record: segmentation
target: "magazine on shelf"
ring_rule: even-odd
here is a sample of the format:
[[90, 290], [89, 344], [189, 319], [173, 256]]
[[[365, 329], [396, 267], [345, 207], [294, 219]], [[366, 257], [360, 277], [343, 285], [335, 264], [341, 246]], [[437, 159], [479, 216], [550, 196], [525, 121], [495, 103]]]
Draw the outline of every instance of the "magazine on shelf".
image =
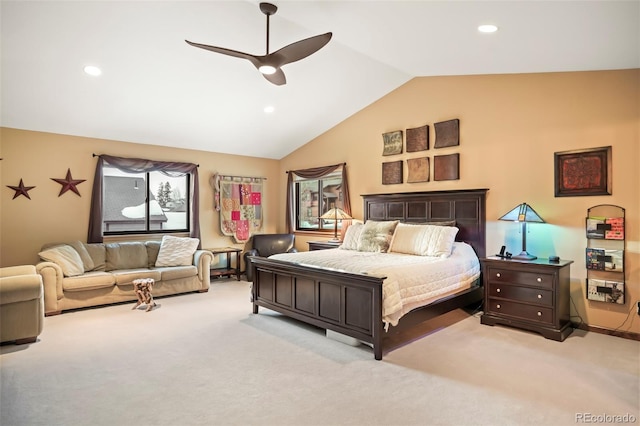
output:
[[624, 240], [624, 218], [620, 217], [615, 218], [608, 218], [605, 220], [605, 224], [610, 226], [606, 227], [611, 229], [605, 229], [604, 239]]
[[595, 301], [606, 302], [620, 304], [624, 304], [624, 283], [615, 281], [596, 279], [587, 279], [587, 299]]
[[586, 220], [586, 230], [587, 238], [594, 239], [604, 239], [605, 235], [605, 231], [604, 227], [606, 219], [606, 217], [588, 217]]
[[624, 240], [624, 218], [620, 217], [609, 217], [591, 216], [586, 218], [586, 230], [587, 238], [592, 239], [599, 239]]
[[614, 250], [598, 248], [590, 248], [586, 248], [586, 268], [592, 270], [607, 271], [624, 272], [624, 250]]

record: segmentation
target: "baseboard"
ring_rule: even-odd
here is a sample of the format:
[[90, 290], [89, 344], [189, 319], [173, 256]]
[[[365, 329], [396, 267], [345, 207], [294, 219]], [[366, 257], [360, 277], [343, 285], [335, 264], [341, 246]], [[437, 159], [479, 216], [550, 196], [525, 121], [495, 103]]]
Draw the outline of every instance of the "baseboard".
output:
[[624, 338], [632, 340], [640, 341], [640, 333], [631, 332], [627, 331], [613, 330], [587, 325], [583, 323], [578, 325], [573, 324], [574, 328], [576, 328], [587, 331]]

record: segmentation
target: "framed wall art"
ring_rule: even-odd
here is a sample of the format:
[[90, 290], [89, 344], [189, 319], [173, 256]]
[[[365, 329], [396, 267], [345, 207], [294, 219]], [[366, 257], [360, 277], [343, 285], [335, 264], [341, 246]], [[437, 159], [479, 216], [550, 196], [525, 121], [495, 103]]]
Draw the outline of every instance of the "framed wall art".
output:
[[554, 153], [555, 197], [603, 195], [611, 195], [611, 158], [612, 146], [559, 152]]
[[434, 156], [434, 181], [454, 180], [458, 180], [460, 178], [459, 173], [459, 153], [447, 155]]
[[403, 164], [402, 159], [398, 161], [390, 162], [386, 162], [382, 163], [382, 184], [386, 185], [389, 184], [399, 184], [403, 183]]
[[429, 149], [429, 127], [430, 126], [426, 125], [421, 127], [409, 129], [406, 130], [406, 152], [415, 152], [427, 150]]
[[407, 183], [429, 182], [429, 157], [425, 157], [421, 158], [409, 159], [407, 161], [408, 170], [408, 174]]
[[459, 146], [459, 119], [453, 119], [447, 121], [439, 122], [434, 124], [435, 132], [435, 141], [434, 148], [442, 148], [454, 146]]
[[400, 130], [396, 131], [390, 132], [383, 134], [383, 156], [394, 155], [403, 153], [403, 132]]

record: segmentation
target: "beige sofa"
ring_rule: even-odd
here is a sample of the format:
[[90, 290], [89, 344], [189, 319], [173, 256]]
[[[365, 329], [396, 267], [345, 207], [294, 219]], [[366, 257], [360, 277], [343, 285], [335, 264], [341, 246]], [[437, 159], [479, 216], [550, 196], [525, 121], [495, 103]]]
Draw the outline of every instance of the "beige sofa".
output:
[[[36, 265], [37, 272], [43, 277], [45, 316], [55, 315], [67, 310], [137, 300], [133, 287], [133, 281], [142, 278], [153, 278], [155, 282], [153, 289], [153, 297], [190, 292], [207, 292], [210, 285], [210, 265], [213, 260], [213, 253], [205, 250], [195, 250], [187, 259], [177, 266], [156, 266], [161, 246], [161, 241], [108, 243], [102, 244], [88, 244], [77, 241], [64, 245], [56, 244], [44, 248], [39, 254], [41, 258], [47, 260]], [[72, 258], [70, 264], [67, 258]], [[77, 266], [78, 258], [81, 264]], [[52, 250], [56, 256], [51, 255]]]
[[35, 342], [38, 335], [42, 332], [44, 319], [43, 288], [41, 276], [37, 274], [35, 266], [31, 265], [24, 265], [0, 268], [0, 342], [14, 342], [18, 344], [23, 344]]

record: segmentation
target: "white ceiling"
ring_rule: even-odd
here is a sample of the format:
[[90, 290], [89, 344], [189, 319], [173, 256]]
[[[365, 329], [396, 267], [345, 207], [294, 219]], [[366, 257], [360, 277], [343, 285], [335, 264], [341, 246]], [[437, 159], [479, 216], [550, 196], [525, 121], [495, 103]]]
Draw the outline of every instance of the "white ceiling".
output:
[[[304, 38], [331, 31], [334, 36], [327, 46], [305, 59], [282, 67], [288, 79], [285, 86], [272, 85], [247, 61], [187, 46], [184, 39], [256, 54], [265, 54], [266, 20], [255, 1], [1, 1], [1, 125], [7, 127], [278, 159], [283, 157], [416, 76], [546, 72], [640, 68], [640, 1], [273, 1], [280, 9], [271, 19], [271, 51]], [[86, 64], [98, 65], [104, 71], [100, 77], [90, 77], [82, 71]], [[478, 24], [495, 23], [500, 30], [493, 34], [480, 34]], [[262, 109], [271, 104], [276, 111], [267, 115]]]

